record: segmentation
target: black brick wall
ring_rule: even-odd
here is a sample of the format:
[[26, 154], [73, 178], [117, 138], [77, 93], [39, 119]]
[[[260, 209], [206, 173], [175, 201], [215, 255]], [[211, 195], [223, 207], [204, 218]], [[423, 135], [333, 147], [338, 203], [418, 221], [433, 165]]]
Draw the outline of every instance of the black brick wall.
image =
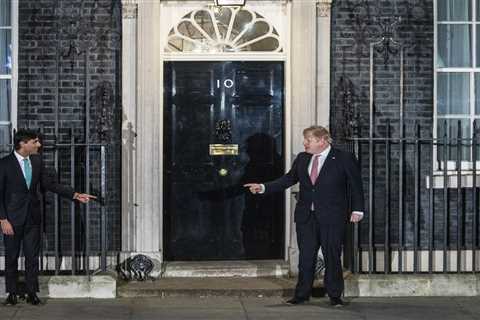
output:
[[[89, 143], [107, 142], [107, 195], [106, 199], [107, 213], [108, 247], [111, 251], [120, 249], [121, 225], [120, 206], [121, 166], [121, 104], [120, 96], [121, 54], [121, 25], [120, 0], [92, 0], [88, 1], [74, 0], [21, 0], [19, 4], [19, 42], [18, 127], [38, 128], [43, 134], [45, 148], [44, 157], [49, 165], [54, 165], [54, 143], [69, 143], [71, 131], [77, 143], [85, 143], [86, 123], [90, 126]], [[69, 201], [61, 201], [60, 240], [63, 253], [67, 254], [70, 247], [70, 224]], [[44, 243], [48, 252], [54, 249], [54, 231], [53, 198], [50, 194], [46, 200], [45, 231]], [[86, 183], [83, 177], [86, 169], [85, 147], [76, 147], [75, 164], [76, 189], [84, 193]], [[100, 249], [100, 212], [98, 204], [92, 204], [91, 209], [90, 245], [93, 251]], [[98, 194], [100, 190], [100, 161], [98, 148], [93, 148], [90, 157], [90, 184], [92, 193]], [[70, 150], [59, 148], [59, 178], [64, 183], [70, 184]], [[77, 249], [85, 248], [85, 213], [80, 206], [76, 217], [77, 231]], [[87, 119], [86, 98], [90, 103], [90, 115]], [[55, 135], [57, 122], [59, 136]], [[87, 81], [90, 91], [86, 95]]]

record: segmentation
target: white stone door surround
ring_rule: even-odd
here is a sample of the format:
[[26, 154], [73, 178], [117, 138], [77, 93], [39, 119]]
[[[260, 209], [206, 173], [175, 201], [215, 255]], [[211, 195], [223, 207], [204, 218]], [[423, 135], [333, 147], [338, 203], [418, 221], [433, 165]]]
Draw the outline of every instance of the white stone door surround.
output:
[[[214, 0], [202, 1], [147, 0], [122, 0], [123, 31], [122, 36], [122, 108], [123, 112], [122, 135], [122, 250], [128, 255], [140, 253], [148, 255], [159, 265], [163, 262], [162, 170], [163, 166], [163, 63], [166, 59], [191, 60], [230, 60], [234, 59], [267, 60], [285, 60], [285, 117], [286, 169], [290, 167], [292, 159], [302, 148], [301, 131], [314, 123], [329, 126], [330, 81], [330, 16], [331, 0], [247, 0], [246, 7], [256, 10], [278, 27], [284, 46], [283, 55], [255, 55], [233, 56], [221, 53], [215, 57], [206, 55], [174, 56], [163, 53], [166, 40], [175, 18], [180, 17], [192, 7], [200, 8], [212, 4]], [[286, 206], [285, 260], [289, 261], [292, 273], [296, 273], [297, 253], [292, 215], [295, 202], [289, 190], [286, 194]]]

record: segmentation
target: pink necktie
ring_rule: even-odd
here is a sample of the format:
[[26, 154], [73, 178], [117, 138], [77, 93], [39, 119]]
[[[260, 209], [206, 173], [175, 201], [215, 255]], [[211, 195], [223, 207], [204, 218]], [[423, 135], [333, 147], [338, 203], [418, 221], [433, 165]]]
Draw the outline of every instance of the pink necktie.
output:
[[318, 164], [320, 155], [316, 155], [312, 156], [314, 157], [310, 174], [310, 177], [312, 184], [315, 184], [316, 180], [318, 176]]

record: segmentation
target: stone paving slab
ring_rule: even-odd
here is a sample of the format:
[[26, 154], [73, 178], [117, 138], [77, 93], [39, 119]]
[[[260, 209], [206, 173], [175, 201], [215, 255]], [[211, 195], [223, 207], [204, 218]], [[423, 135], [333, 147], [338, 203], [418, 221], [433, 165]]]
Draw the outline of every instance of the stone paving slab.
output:
[[0, 319], [5, 320], [31, 319], [40, 320], [89, 320], [93, 319], [108, 320], [131, 320], [154, 319], [183, 320], [194, 319], [215, 320], [220, 319], [237, 320], [308, 320], [312, 319], [337, 320], [363, 319], [368, 320], [428, 320], [432, 319], [449, 320], [480, 320], [480, 297], [462, 298], [455, 297], [427, 298], [366, 298], [344, 299], [348, 303], [342, 308], [334, 308], [328, 305], [328, 298], [315, 298], [305, 305], [291, 306], [283, 304], [284, 299], [276, 297], [264, 298], [209, 297], [205, 298], [168, 298], [127, 298], [98, 300], [94, 299], [48, 299], [44, 305], [37, 307], [28, 305], [23, 302], [14, 307], [0, 306]]

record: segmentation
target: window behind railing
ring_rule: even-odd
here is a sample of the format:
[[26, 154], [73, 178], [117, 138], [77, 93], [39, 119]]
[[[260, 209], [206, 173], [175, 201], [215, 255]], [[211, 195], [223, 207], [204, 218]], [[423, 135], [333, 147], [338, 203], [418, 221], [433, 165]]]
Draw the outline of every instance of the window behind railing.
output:
[[[464, 138], [469, 139], [472, 134], [473, 121], [480, 118], [480, 49], [477, 44], [480, 40], [480, 0], [437, 0], [435, 10], [435, 115], [436, 125], [434, 131], [434, 136], [441, 139], [451, 139], [459, 134]], [[436, 169], [443, 170], [443, 165], [447, 164], [447, 169], [454, 169], [453, 164], [456, 160], [457, 154], [456, 150], [449, 148], [446, 153], [447, 160], [443, 149], [439, 146], [436, 153]], [[472, 152], [470, 147], [464, 146], [461, 153], [461, 164], [463, 169], [471, 168]]]

